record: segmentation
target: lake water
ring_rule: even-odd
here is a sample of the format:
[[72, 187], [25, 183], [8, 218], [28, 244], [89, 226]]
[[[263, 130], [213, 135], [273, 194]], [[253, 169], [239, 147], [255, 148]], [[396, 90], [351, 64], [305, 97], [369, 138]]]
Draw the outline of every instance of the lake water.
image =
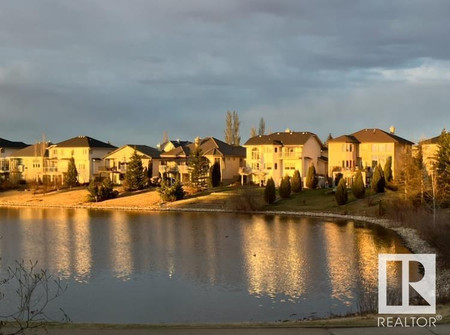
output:
[[[383, 228], [358, 222], [315, 218], [251, 215], [199, 213], [140, 213], [120, 211], [71, 210], [65, 209], [0, 208], [0, 274], [4, 275], [6, 268], [17, 260], [37, 260], [40, 267], [61, 278], [69, 287], [65, 294], [49, 306], [49, 315], [57, 318], [58, 307], [62, 307], [74, 322], [137, 323], [252, 322], [290, 320], [356, 313], [363, 291], [376, 296], [378, 253], [409, 253], [395, 234]], [[0, 312], [12, 306], [4, 301], [0, 300]]]

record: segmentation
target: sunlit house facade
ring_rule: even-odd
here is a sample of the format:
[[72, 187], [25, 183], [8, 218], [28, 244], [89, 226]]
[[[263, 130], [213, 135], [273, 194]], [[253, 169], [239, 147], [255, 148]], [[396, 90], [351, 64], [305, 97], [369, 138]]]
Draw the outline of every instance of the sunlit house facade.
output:
[[220, 166], [222, 184], [228, 184], [239, 180], [239, 171], [245, 164], [246, 151], [244, 147], [230, 145], [214, 137], [201, 138], [196, 138], [195, 142], [185, 145], [181, 145], [167, 152], [160, 153], [161, 161], [159, 171], [162, 177], [167, 177], [172, 178], [178, 175], [181, 182], [185, 182], [189, 181], [189, 172], [188, 163], [189, 157], [198, 145], [199, 146], [203, 156], [207, 158], [211, 167], [216, 161]]
[[284, 132], [278, 132], [265, 135], [259, 135], [251, 138], [243, 145], [247, 149], [246, 156], [246, 168], [241, 170], [241, 175], [254, 183], [264, 185], [269, 178], [273, 178], [274, 182], [278, 186], [282, 178], [287, 175], [292, 176], [295, 170], [299, 171], [304, 180], [309, 167], [313, 165], [319, 175], [325, 177], [327, 172], [327, 151], [321, 141], [316, 134], [309, 132], [295, 132], [288, 129]]
[[352, 179], [357, 170], [361, 170], [367, 183], [375, 166], [379, 164], [383, 167], [390, 156], [392, 159], [392, 167], [393, 177], [395, 178], [400, 168], [403, 155], [411, 155], [412, 142], [396, 135], [395, 134], [395, 128], [391, 127], [389, 132], [374, 128], [370, 129], [363, 129], [357, 132], [347, 135], [343, 135], [328, 141], [328, 174], [335, 180], [337, 174], [341, 173], [343, 177], [347, 179], [348, 185], [351, 185]]
[[99, 174], [102, 176], [107, 176], [115, 184], [122, 185], [127, 169], [128, 163], [135, 152], [141, 158], [144, 170], [148, 177], [158, 177], [159, 175], [160, 152], [158, 149], [145, 145], [127, 144], [117, 149], [106, 155], [103, 159], [103, 163], [99, 170]]
[[53, 145], [48, 148], [49, 154], [47, 167], [44, 170], [44, 178], [46, 182], [54, 182], [59, 184], [64, 182], [65, 173], [67, 173], [69, 160], [74, 159], [78, 174], [78, 182], [81, 184], [87, 184], [98, 172], [102, 165], [102, 158], [117, 148], [112, 145], [87, 136], [79, 136], [58, 143]]

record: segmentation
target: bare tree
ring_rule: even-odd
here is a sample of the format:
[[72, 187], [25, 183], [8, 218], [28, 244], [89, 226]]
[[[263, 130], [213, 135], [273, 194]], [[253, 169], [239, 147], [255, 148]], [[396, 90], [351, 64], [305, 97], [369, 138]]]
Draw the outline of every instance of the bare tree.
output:
[[252, 125], [250, 132], [250, 137], [254, 137], [257, 136], [257, 132], [255, 127], [253, 126]]
[[163, 144], [168, 142], [169, 140], [168, 133], [169, 132], [165, 131], [163, 133], [163, 138], [162, 142]]
[[[16, 261], [15, 267], [8, 267], [6, 278], [0, 280], [0, 284], [2, 288], [10, 286], [9, 290], [3, 289], [0, 293], [0, 299], [7, 298], [8, 306], [13, 309], [5, 315], [1, 315], [0, 318], [8, 322], [4, 322], [0, 323], [0, 334], [11, 335], [22, 334], [39, 329], [45, 329], [46, 322], [53, 321], [46, 313], [46, 309], [51, 302], [61, 296], [67, 289], [67, 285], [63, 286], [59, 279], [55, 279], [45, 270], [37, 268], [37, 262], [30, 262], [27, 264], [23, 261]], [[63, 317], [63, 321], [70, 321], [69, 316], [61, 309]], [[8, 333], [3, 333], [4, 329]]]

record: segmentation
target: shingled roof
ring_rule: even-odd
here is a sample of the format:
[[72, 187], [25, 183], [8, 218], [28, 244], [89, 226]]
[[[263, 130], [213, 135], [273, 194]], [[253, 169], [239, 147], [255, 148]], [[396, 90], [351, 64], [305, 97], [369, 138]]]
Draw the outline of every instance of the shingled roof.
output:
[[3, 148], [10, 148], [21, 149], [26, 147], [30, 145], [26, 144], [23, 142], [10, 141], [2, 138], [0, 138], [0, 147]]
[[440, 138], [442, 134], [439, 135], [425, 140], [420, 141], [419, 144], [438, 144], [440, 140]]
[[79, 147], [100, 148], [116, 148], [116, 147], [108, 143], [103, 142], [88, 136], [79, 136], [57, 143], [56, 146], [59, 147]]
[[153, 158], [159, 158], [161, 153], [158, 149], [145, 145], [131, 144], [127, 144], [113, 151], [107, 155], [106, 154], [105, 158], [112, 155], [118, 151], [126, 147], [130, 147], [135, 148], [137, 152], [146, 156]]
[[255, 136], [251, 138], [244, 144], [245, 146], [254, 145], [303, 145], [312, 137], [316, 138], [322, 148], [324, 146], [316, 134], [309, 132], [298, 132], [286, 131], [284, 132], [279, 132], [273, 133], [266, 135], [261, 135]]
[[46, 149], [53, 143], [49, 142], [45, 143], [39, 142], [35, 144], [27, 147], [26, 147], [15, 152], [14, 153], [11, 157], [43, 157], [48, 156], [48, 152]]
[[340, 136], [334, 139], [329, 140], [329, 143], [336, 142], [343, 142], [366, 143], [386, 143], [393, 142], [412, 145], [414, 143], [410, 141], [396, 135], [392, 133], [389, 133], [380, 129], [374, 128], [370, 129], [363, 129], [350, 135], [346, 135]]
[[[236, 146], [230, 145], [216, 138], [212, 137], [208, 137], [200, 140], [200, 147], [202, 151], [203, 155], [207, 155], [235, 157], [246, 157], [246, 149], [241, 146]], [[172, 157], [188, 157], [195, 148], [195, 143], [191, 143], [184, 146], [180, 146], [171, 150], [171, 151], [165, 153], [161, 153], [161, 157], [165, 158]]]

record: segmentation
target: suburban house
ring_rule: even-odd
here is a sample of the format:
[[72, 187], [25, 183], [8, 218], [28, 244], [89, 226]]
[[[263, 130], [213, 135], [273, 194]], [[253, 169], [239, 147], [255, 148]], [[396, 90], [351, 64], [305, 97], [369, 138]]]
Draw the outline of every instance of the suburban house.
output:
[[347, 135], [343, 135], [328, 141], [328, 151], [329, 155], [328, 166], [328, 174], [333, 177], [333, 182], [338, 173], [341, 173], [343, 177], [347, 179], [347, 184], [351, 185], [353, 176], [356, 170], [361, 170], [364, 176], [364, 180], [368, 183], [374, 167], [380, 164], [383, 168], [389, 156], [392, 158], [392, 168], [394, 179], [401, 162], [403, 155], [411, 155], [412, 142], [395, 135], [395, 128], [391, 127], [389, 132], [374, 128], [372, 129], [363, 129], [357, 132]]
[[245, 162], [246, 152], [244, 147], [230, 145], [213, 137], [209, 137], [201, 139], [197, 137], [194, 143], [190, 143], [186, 145], [180, 145], [169, 151], [160, 153], [161, 161], [159, 171], [162, 177], [167, 178], [173, 178], [179, 175], [181, 182], [189, 181], [188, 159], [191, 153], [199, 145], [203, 156], [207, 158], [211, 166], [217, 161], [220, 165], [222, 183], [228, 184], [239, 180], [239, 169], [245, 166]]
[[102, 176], [107, 176], [115, 184], [122, 184], [123, 180], [124, 180], [127, 169], [128, 162], [135, 151], [140, 157], [142, 161], [144, 169], [149, 177], [158, 177], [159, 173], [160, 151], [157, 149], [149, 146], [143, 145], [127, 144], [115, 150], [103, 157], [104, 164], [100, 167], [99, 174]]
[[0, 179], [7, 179], [10, 174], [10, 161], [9, 157], [17, 151], [24, 148], [29, 145], [22, 142], [9, 141], [0, 137]]
[[10, 169], [12, 174], [16, 175], [17, 180], [18, 179], [29, 181], [43, 182], [44, 169], [47, 165], [48, 153], [48, 147], [53, 144], [49, 142], [39, 142], [35, 144], [16, 151], [10, 155]]
[[274, 182], [278, 186], [282, 178], [287, 175], [292, 176], [295, 170], [298, 170], [304, 180], [310, 166], [314, 166], [317, 174], [324, 176], [327, 174], [327, 151], [316, 134], [309, 132], [296, 132], [286, 128], [286, 132], [277, 132], [266, 135], [259, 135], [251, 138], [243, 145], [247, 149], [246, 168], [240, 170], [243, 182], [244, 176], [249, 181], [259, 184], [264, 185], [269, 178], [273, 178]]
[[[434, 167], [439, 149], [439, 144], [440, 138], [443, 135], [441, 134], [432, 138], [420, 141], [418, 145], [421, 147], [422, 151], [423, 162], [427, 170], [428, 174], [430, 174]], [[446, 129], [442, 130], [447, 133]]]
[[102, 165], [102, 160], [104, 156], [116, 149], [116, 147], [112, 145], [87, 136], [78, 136], [55, 144], [48, 147], [49, 155], [47, 165], [44, 169], [44, 181], [59, 184], [64, 182], [64, 176], [67, 172], [70, 159], [74, 158], [75, 163], [78, 174], [78, 182], [82, 184], [89, 183], [92, 178], [99, 172], [99, 169]]

